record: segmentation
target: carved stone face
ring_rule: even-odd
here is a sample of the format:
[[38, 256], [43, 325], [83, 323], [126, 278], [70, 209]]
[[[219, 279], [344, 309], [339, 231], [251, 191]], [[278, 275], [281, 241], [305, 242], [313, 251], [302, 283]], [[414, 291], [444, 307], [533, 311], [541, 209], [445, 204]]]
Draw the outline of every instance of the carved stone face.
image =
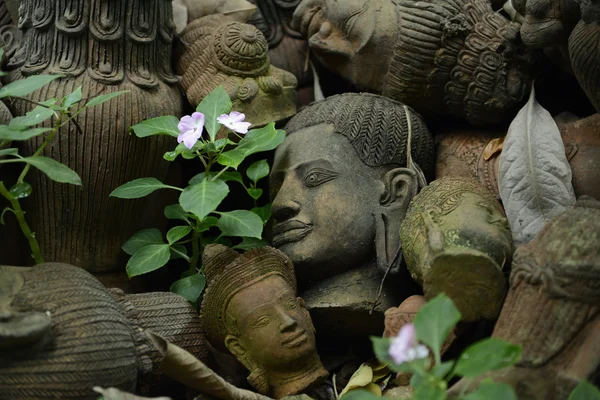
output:
[[400, 235], [408, 268], [414, 279], [422, 285], [426, 297], [431, 298], [442, 292], [446, 293], [457, 305], [465, 321], [475, 321], [481, 319], [494, 319], [498, 316], [505, 293], [505, 280], [501, 269], [510, 262], [513, 250], [513, 243], [507, 220], [495, 198], [476, 182], [470, 179], [454, 178], [445, 178], [433, 182], [414, 199], [408, 214], [400, 229]]
[[316, 355], [314, 329], [309, 315], [304, 306], [303, 300], [295, 295], [294, 291], [280, 276], [272, 275], [259, 282], [240, 291], [232, 299], [227, 309], [227, 313], [235, 317], [239, 332], [239, 345], [248, 352], [248, 358], [267, 371], [297, 370], [297, 363], [309, 356]]
[[365, 263], [374, 257], [375, 225], [373, 214], [379, 207], [379, 198], [384, 186], [378, 179], [378, 169], [368, 167], [361, 161], [347, 138], [335, 132], [332, 124], [320, 124], [316, 126], [301, 129], [288, 136], [285, 141], [276, 151], [271, 181], [273, 203], [272, 210], [276, 221], [273, 230], [273, 244], [289, 256], [294, 264], [299, 279], [319, 279], [339, 273]]
[[321, 62], [342, 76], [361, 87], [380, 91], [389, 65], [389, 57], [393, 48], [392, 44], [397, 29], [396, 15], [392, 1], [336, 0], [303, 0], [294, 12], [293, 26], [309, 39], [309, 45]]

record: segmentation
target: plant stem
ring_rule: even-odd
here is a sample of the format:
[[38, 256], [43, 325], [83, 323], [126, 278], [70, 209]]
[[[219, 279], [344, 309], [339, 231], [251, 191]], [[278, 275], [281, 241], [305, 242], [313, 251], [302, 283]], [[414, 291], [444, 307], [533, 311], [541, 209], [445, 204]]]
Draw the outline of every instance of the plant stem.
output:
[[215, 181], [220, 175], [226, 171], [229, 167], [226, 167], [223, 169], [211, 179], [211, 181]]
[[32, 255], [37, 265], [44, 263], [39, 246], [34, 234], [30, 229], [25, 219], [24, 213], [20, 206], [18, 199], [15, 199], [8, 191], [2, 182], [0, 182], [0, 194], [4, 197], [12, 204], [13, 210], [18, 222], [21, 229], [28, 241], [33, 254]]
[[[47, 145], [51, 142], [55, 135], [58, 131], [60, 129], [64, 113], [61, 113], [59, 116], [55, 127], [45, 139], [43, 143], [33, 155], [33, 157], [39, 156], [43, 151]], [[31, 166], [30, 164], [27, 164], [23, 170], [16, 183], [22, 183], [24, 180]]]
[[190, 272], [196, 273], [197, 269], [197, 264], [200, 257], [200, 251], [199, 247], [198, 242], [200, 238], [200, 234], [194, 229], [192, 235], [192, 256], [189, 262], [190, 262]]
[[[171, 245], [170, 250], [178, 254], [187, 261], [190, 262], [191, 259], [185, 254], [177, 250], [173, 247]], [[180, 244], [179, 242], [178, 244]]]

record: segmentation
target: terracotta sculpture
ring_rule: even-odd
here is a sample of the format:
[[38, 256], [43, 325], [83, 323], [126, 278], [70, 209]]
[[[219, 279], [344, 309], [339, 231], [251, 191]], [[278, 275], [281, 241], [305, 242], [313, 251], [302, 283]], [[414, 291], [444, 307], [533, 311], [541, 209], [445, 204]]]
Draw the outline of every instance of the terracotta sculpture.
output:
[[[168, 167], [167, 161], [157, 162], [172, 145], [172, 138], [156, 137], [141, 140], [128, 134], [129, 128], [141, 120], [162, 115], [180, 115], [182, 110], [182, 96], [176, 85], [177, 79], [171, 71], [171, 49], [174, 30], [170, 0], [123, 0], [119, 1], [77, 0], [58, 2], [51, 0], [21, 0], [19, 26], [23, 34], [23, 42], [8, 64], [13, 70], [8, 77], [10, 82], [33, 74], [61, 74], [65, 76], [27, 97], [33, 101], [44, 101], [53, 97], [60, 98], [81, 86], [84, 99], [119, 90], [129, 90], [129, 93], [91, 109], [76, 118], [84, 134], [80, 134], [72, 123], [59, 134], [60, 138], [45, 149], [42, 155], [50, 156], [73, 169], [81, 176], [84, 188], [54, 183], [36, 171], [31, 171], [27, 179], [34, 187], [31, 205], [27, 207], [29, 221], [37, 235], [44, 258], [48, 261], [61, 261], [84, 265], [91, 271], [122, 270], [125, 255], [119, 247], [135, 232], [150, 222], [152, 212], [162, 213], [163, 205], [157, 199], [126, 201], [109, 198], [110, 192], [118, 186], [137, 178], [153, 176], [164, 180]], [[21, 155], [32, 155], [44, 139], [39, 136], [22, 144]], [[36, 106], [24, 101], [16, 101], [10, 106], [14, 116], [21, 116]]]
[[528, 47], [535, 48], [540, 48], [565, 44], [569, 37], [570, 33], [581, 17], [580, 12], [580, 8], [576, 0], [513, 0], [512, 3], [517, 12], [524, 17], [524, 21], [521, 27], [521, 37], [523, 41]]
[[261, 32], [254, 26], [237, 22], [223, 15], [211, 15], [192, 21], [181, 34], [184, 45], [182, 55], [177, 64], [178, 72], [182, 77], [182, 85], [189, 101], [195, 106], [217, 86], [222, 85], [233, 100], [233, 110], [245, 113], [247, 120], [252, 122], [253, 126], [266, 124], [271, 121], [277, 121], [288, 118], [296, 112], [296, 94], [297, 80], [291, 73], [281, 70], [270, 65], [267, 41]]
[[266, 38], [269, 46], [269, 53], [272, 65], [292, 73], [298, 79], [299, 97], [302, 101], [310, 97], [313, 101], [312, 88], [313, 81], [311, 71], [306, 65], [308, 44], [301, 33], [291, 27], [292, 14], [301, 0], [251, 0], [257, 5], [258, 9], [250, 18], [248, 22], [259, 28]]
[[326, 66], [365, 90], [375, 92], [406, 103], [423, 115], [452, 115], [480, 125], [500, 122], [521, 103], [529, 92], [529, 54], [519, 40], [519, 24], [510, 21], [492, 10], [489, 0], [399, 0], [355, 0], [340, 2], [333, 0], [303, 0], [294, 13], [293, 26], [301, 31], [309, 40], [309, 44], [316, 57]]
[[580, 84], [586, 93], [589, 99], [599, 113], [600, 111], [600, 73], [597, 66], [600, 62], [599, 50], [600, 44], [600, 1], [596, 0], [580, 0], [582, 18], [573, 30], [569, 39], [569, 52], [573, 70]]
[[207, 349], [197, 313], [184, 298], [171, 293], [150, 293], [127, 295], [117, 289], [106, 290], [97, 279], [81, 268], [66, 264], [48, 263], [29, 268], [0, 267], [0, 397], [13, 400], [40, 398], [71, 398], [96, 399], [97, 395], [91, 389], [95, 386], [115, 387], [144, 394], [163, 387], [169, 381], [159, 370], [161, 358], [141, 329], [150, 329], [191, 352], [201, 359], [206, 359]]
[[[600, 203], [589, 198], [580, 198], [578, 205], [554, 219], [543, 228], [534, 241], [517, 249], [514, 258], [508, 295], [492, 336], [523, 346], [522, 356], [517, 366], [490, 374], [494, 382], [506, 382], [515, 388], [519, 399], [559, 400], [567, 399], [581, 378], [597, 382], [600, 369], [600, 357], [597, 350], [600, 345], [600, 298], [598, 289], [600, 282]], [[452, 389], [457, 393], [463, 383], [459, 382], [459, 387]]]
[[248, 381], [259, 393], [269, 395], [276, 399], [301, 392], [311, 388], [322, 381], [328, 374], [321, 363], [315, 347], [314, 326], [301, 298], [296, 296], [296, 280], [294, 276], [294, 268], [289, 258], [279, 251], [272, 248], [259, 248], [241, 255], [223, 245], [213, 245], [206, 248], [203, 256], [207, 285], [201, 307], [201, 316], [208, 340], [216, 349], [233, 354], [250, 372]]
[[414, 280], [422, 286], [426, 298], [432, 298], [441, 293], [448, 295], [454, 302], [461, 313], [463, 321], [476, 321], [482, 319], [494, 320], [499, 314], [505, 294], [506, 284], [502, 271], [503, 267], [509, 264], [513, 251], [513, 243], [508, 222], [500, 205], [493, 195], [474, 180], [458, 178], [445, 178], [433, 182], [419, 193], [412, 202], [400, 229], [400, 237], [404, 255], [409, 270]]
[[270, 179], [273, 201], [272, 210], [275, 221], [273, 228], [273, 244], [291, 258], [304, 289], [301, 293], [320, 333], [337, 337], [379, 335], [383, 326], [383, 311], [397, 305], [411, 293], [387, 280], [380, 299], [381, 303], [372, 313], [383, 274], [387, 269], [398, 270], [399, 228], [410, 202], [419, 189], [416, 169], [407, 168], [407, 143], [412, 143], [412, 159], [424, 172], [426, 176], [431, 176], [433, 167], [433, 140], [420, 116], [400, 103], [377, 95], [347, 93], [316, 102], [300, 111], [286, 126], [287, 138], [276, 151]]
[[[464, 177], [476, 179], [499, 199], [498, 184], [498, 166], [502, 150], [502, 136], [506, 134], [499, 131], [493, 132], [482, 132], [478, 130], [461, 130], [438, 135], [439, 143], [437, 150], [436, 177]], [[600, 188], [597, 183], [600, 179], [600, 171], [595, 167], [600, 161], [600, 114], [596, 114], [587, 118], [563, 123], [557, 121], [563, 140], [567, 157], [571, 166], [573, 178], [573, 187], [577, 196], [587, 195], [600, 200]]]

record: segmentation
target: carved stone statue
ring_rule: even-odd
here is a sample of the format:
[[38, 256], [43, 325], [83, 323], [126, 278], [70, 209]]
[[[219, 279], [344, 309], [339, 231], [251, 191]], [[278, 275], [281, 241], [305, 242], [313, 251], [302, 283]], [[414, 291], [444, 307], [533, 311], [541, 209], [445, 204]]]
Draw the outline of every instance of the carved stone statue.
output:
[[575, 0], [513, 0], [512, 3], [516, 10], [520, 14], [524, 17], [524, 21], [521, 27], [521, 37], [523, 41], [528, 47], [537, 48], [566, 44], [570, 33], [581, 17], [579, 3]]
[[296, 282], [293, 265], [286, 255], [272, 248], [259, 248], [241, 255], [223, 245], [213, 245], [206, 248], [203, 257], [207, 286], [201, 306], [201, 318], [209, 341], [216, 349], [233, 354], [250, 372], [248, 381], [258, 392], [278, 399], [307, 390], [324, 380], [328, 375], [321, 362], [315, 346], [314, 326], [302, 299], [296, 296]]
[[569, 39], [569, 52], [573, 70], [581, 86], [584, 90], [587, 96], [597, 111], [600, 112], [600, 72], [598, 68], [600, 61], [600, 53], [598, 49], [600, 46], [600, 0], [580, 0], [582, 18], [573, 30]]
[[298, 80], [298, 84], [299, 88], [304, 88], [312, 85], [313, 80], [309, 69], [306, 68], [306, 54], [308, 46], [301, 33], [291, 27], [292, 14], [301, 0], [252, 0], [257, 6], [257, 10], [250, 18], [248, 22], [254, 25], [261, 30], [267, 40], [269, 47], [269, 53], [272, 65], [294, 74]]
[[66, 264], [48, 263], [28, 268], [0, 267], [0, 397], [13, 400], [28, 400], [36, 398], [73, 398], [96, 399], [97, 395], [92, 390], [93, 386], [115, 387], [144, 394], [152, 390], [161, 390], [170, 381], [158, 371], [161, 358], [141, 329], [149, 329], [175, 343], [204, 360], [207, 355], [207, 349], [198, 314], [185, 299], [172, 293], [125, 294], [119, 289], [107, 289], [96, 279], [81, 268]]
[[506, 291], [506, 283], [502, 271], [503, 267], [510, 264], [513, 251], [513, 243], [509, 226], [501, 206], [492, 194], [474, 180], [458, 178], [445, 178], [433, 182], [419, 193], [412, 202], [400, 229], [400, 237], [404, 256], [409, 270], [414, 280], [422, 286], [426, 298], [432, 298], [441, 293], [448, 295], [454, 302], [461, 313], [463, 321], [476, 321], [482, 319], [494, 320], [499, 314]]
[[[81, 86], [84, 99], [120, 90], [130, 90], [126, 94], [83, 112], [76, 119], [83, 132], [79, 132], [74, 124], [64, 127], [57, 140], [47, 146], [42, 155], [50, 156], [74, 170], [81, 176], [84, 188], [54, 183], [37, 171], [30, 171], [27, 181], [34, 186], [31, 205], [27, 207], [29, 221], [37, 235], [43, 257], [48, 261], [70, 262], [95, 272], [122, 269], [125, 255], [120, 246], [137, 230], [150, 224], [152, 212], [162, 212], [163, 205], [155, 198], [127, 201], [109, 198], [109, 194], [118, 186], [137, 178], [153, 176], [164, 180], [169, 164], [160, 160], [173, 143], [168, 137], [154, 137], [141, 140], [128, 134], [131, 126], [145, 119], [162, 115], [180, 115], [182, 110], [182, 96], [176, 85], [177, 79], [170, 68], [173, 31], [171, 0], [74, 0], [57, 2], [53, 0], [21, 0], [19, 10], [19, 27], [23, 33], [22, 43], [8, 64], [13, 70], [8, 77], [10, 81], [37, 74], [60, 74], [66, 76], [27, 96], [31, 100], [41, 102], [53, 97], [61, 98]], [[10, 106], [14, 116], [22, 116], [36, 106], [24, 101], [16, 101]], [[32, 155], [44, 139], [39, 136], [22, 144], [21, 155]]]
[[[522, 356], [517, 366], [491, 373], [494, 382], [506, 382], [515, 388], [519, 399], [566, 400], [582, 378], [597, 383], [600, 370], [600, 356], [597, 350], [600, 345], [600, 214], [600, 203], [589, 198], [580, 198], [578, 205], [549, 222], [532, 242], [517, 249], [513, 260], [509, 291], [492, 336], [523, 346]], [[459, 387], [452, 389], [458, 391], [465, 382], [459, 382]]]
[[434, 157], [433, 140], [421, 117], [403, 104], [378, 95], [349, 93], [331, 97], [306, 107], [290, 120], [286, 126], [287, 138], [277, 149], [270, 179], [273, 201], [272, 210], [275, 221], [273, 228], [273, 244], [291, 258], [302, 287], [301, 295], [305, 300], [319, 333], [338, 337], [380, 335], [383, 328], [383, 311], [397, 305], [409, 295], [407, 285], [410, 278], [397, 284], [387, 279], [378, 305], [372, 313], [384, 270], [398, 270], [399, 252], [399, 228], [410, 202], [418, 190], [417, 168], [407, 168], [407, 143], [411, 143], [412, 160], [428, 176], [432, 174]]
[[177, 66], [178, 72], [182, 77], [182, 85], [189, 101], [195, 106], [215, 88], [222, 85], [233, 100], [233, 110], [245, 113], [248, 121], [255, 125], [263, 125], [271, 121], [278, 121], [291, 117], [296, 111], [296, 95], [297, 79], [290, 73], [271, 66], [268, 51], [268, 44], [262, 33], [254, 25], [240, 23], [222, 15], [211, 15], [193, 20], [181, 34], [184, 48]]
[[350, 0], [342, 2], [334, 0], [303, 0], [295, 11], [293, 25], [308, 38], [311, 50], [324, 65], [357, 85], [360, 89], [375, 92], [406, 103], [423, 115], [450, 115], [465, 119], [474, 124], [484, 125], [503, 121], [529, 94], [529, 54], [519, 39], [519, 24], [510, 21], [492, 10], [489, 0]]

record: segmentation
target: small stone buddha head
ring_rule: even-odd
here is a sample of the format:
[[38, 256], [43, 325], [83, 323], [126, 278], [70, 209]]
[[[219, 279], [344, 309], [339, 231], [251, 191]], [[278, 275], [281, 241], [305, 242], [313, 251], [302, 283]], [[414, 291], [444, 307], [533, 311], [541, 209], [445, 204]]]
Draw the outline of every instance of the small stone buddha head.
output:
[[[363, 266], [377, 265], [385, 271], [397, 256], [399, 239], [398, 230], [410, 202], [419, 189], [418, 166], [427, 177], [433, 169], [434, 155], [433, 140], [421, 117], [411, 109], [398, 102], [377, 95], [349, 93], [331, 97], [306, 107], [290, 120], [286, 126], [287, 138], [276, 150], [274, 164], [270, 179], [273, 201], [272, 210], [275, 221], [273, 229], [273, 244], [289, 256], [294, 263], [298, 279], [305, 281], [321, 280]], [[416, 163], [417, 168], [407, 168], [407, 149], [410, 143], [412, 165]]]
[[206, 248], [204, 254], [204, 267], [208, 284], [201, 306], [201, 315], [208, 340], [216, 349], [233, 354], [250, 372], [249, 383], [261, 393], [270, 395], [276, 399], [301, 392], [329, 375], [321, 363], [315, 347], [315, 330], [303, 300], [296, 296], [296, 282], [293, 265], [287, 256], [279, 251], [269, 247], [252, 250], [242, 255], [222, 245], [211, 245]]
[[292, 74], [271, 65], [268, 50], [268, 44], [266, 38], [255, 26], [238, 22], [224, 15], [211, 15], [193, 20], [181, 34], [182, 42], [181, 56], [177, 63], [177, 71], [182, 77], [182, 86], [190, 103], [195, 106], [201, 102], [209, 93], [220, 85], [228, 92], [233, 104], [233, 110], [245, 113], [247, 119], [254, 125], [263, 125], [269, 122], [287, 119], [296, 113], [296, 98], [297, 78]]
[[433, 182], [416, 196], [400, 229], [400, 236], [407, 265], [413, 279], [422, 286], [426, 297], [431, 298], [442, 292], [446, 293], [455, 303], [465, 321], [473, 321], [481, 319], [495, 319], [499, 314], [507, 286], [501, 269], [510, 261], [513, 250], [513, 243], [508, 223], [503, 211], [495, 197], [476, 181], [466, 178], [444, 178]]

